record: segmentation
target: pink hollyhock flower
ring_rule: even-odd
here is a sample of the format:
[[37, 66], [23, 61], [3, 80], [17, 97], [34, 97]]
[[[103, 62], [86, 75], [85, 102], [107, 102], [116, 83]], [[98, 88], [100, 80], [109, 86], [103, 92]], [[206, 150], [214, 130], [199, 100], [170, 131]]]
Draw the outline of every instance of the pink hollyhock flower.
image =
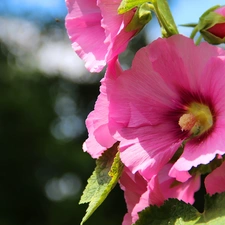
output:
[[128, 168], [125, 167], [124, 171], [120, 179], [120, 184], [121, 188], [124, 192], [126, 202], [128, 211], [126, 215], [124, 216], [123, 225], [130, 225], [135, 223], [138, 219], [138, 213], [147, 207], [151, 205], [155, 205], [160, 206], [164, 203], [164, 201], [170, 198], [176, 198], [190, 204], [194, 204], [194, 193], [199, 189], [200, 185], [200, 176], [193, 176], [187, 181], [183, 183], [176, 182], [175, 179], [168, 176], [168, 173], [172, 165], [173, 164], [166, 164], [163, 168], [158, 174], [154, 176], [148, 181], [143, 178], [138, 172], [134, 174], [131, 173]]
[[166, 39], [158, 39], [151, 44], [139, 50], [134, 59], [131, 69], [123, 72], [116, 80], [112, 88], [112, 94], [109, 100], [110, 104], [109, 109], [109, 128], [115, 139], [120, 140], [120, 157], [124, 164], [134, 173], [138, 171], [147, 179], [149, 179], [160, 171], [162, 167], [171, 160], [181, 145], [183, 146], [183, 152], [169, 171], [170, 176], [181, 182], [187, 181], [191, 176], [188, 171], [193, 167], [196, 167], [201, 164], [208, 164], [218, 154], [223, 155], [225, 152], [225, 81], [224, 77], [225, 65], [225, 51], [221, 49], [206, 43], [196, 46], [192, 40], [181, 35], [175, 35]]
[[218, 167], [214, 170], [205, 178], [205, 182], [206, 192], [212, 195], [216, 193], [220, 193], [225, 192], [225, 162], [223, 162], [221, 166]]
[[105, 76], [101, 81], [100, 94], [95, 104], [95, 108], [88, 116], [86, 120], [86, 126], [88, 130], [89, 138], [84, 142], [83, 147], [84, 151], [86, 151], [94, 158], [99, 158], [104, 151], [112, 146], [116, 141], [112, 136], [109, 131], [108, 126], [108, 112], [109, 102], [108, 97], [110, 94], [111, 86], [122, 71], [122, 70], [118, 63], [115, 57], [109, 64]]
[[137, 33], [137, 30], [128, 32], [125, 31], [126, 26], [128, 25], [136, 11], [132, 10], [120, 16], [117, 11], [122, 0], [66, 0], [66, 4], [68, 9], [65, 25], [74, 50], [85, 62], [86, 68], [92, 72], [100, 72], [106, 64], [108, 62], [120, 53], [125, 50], [129, 40]]
[[214, 11], [214, 12], [222, 16], [223, 18], [224, 16], [224, 21], [222, 22], [221, 20], [221, 23], [217, 23], [213, 26], [208, 29], [209, 30], [206, 30], [217, 37], [221, 38], [222, 40], [225, 36], [225, 6], [218, 8]]

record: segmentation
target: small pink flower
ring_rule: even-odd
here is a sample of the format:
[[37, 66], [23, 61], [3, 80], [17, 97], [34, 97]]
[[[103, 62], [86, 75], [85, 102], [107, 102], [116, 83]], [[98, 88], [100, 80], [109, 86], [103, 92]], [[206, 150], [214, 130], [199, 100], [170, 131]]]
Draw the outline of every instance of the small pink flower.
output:
[[104, 151], [112, 146], [116, 141], [112, 136], [109, 131], [108, 126], [108, 113], [109, 102], [108, 98], [110, 94], [111, 88], [110, 88], [122, 71], [117, 61], [117, 58], [114, 58], [109, 64], [105, 76], [101, 81], [100, 94], [95, 104], [95, 108], [88, 116], [86, 120], [86, 126], [88, 130], [88, 135], [89, 135], [88, 139], [84, 142], [83, 147], [84, 151], [88, 152], [93, 158], [99, 158]]
[[117, 10], [122, 0], [66, 0], [68, 10], [65, 25], [74, 50], [85, 62], [86, 68], [92, 72], [100, 72], [107, 63], [120, 53], [125, 50], [129, 40], [138, 32], [136, 31], [125, 32], [125, 29], [131, 20], [134, 14], [133, 10], [119, 16]]
[[149, 206], [154, 205], [160, 206], [164, 204], [164, 201], [170, 198], [176, 198], [190, 204], [194, 204], [194, 193], [199, 189], [200, 185], [200, 176], [193, 176], [187, 181], [183, 183], [176, 182], [175, 179], [168, 176], [168, 173], [172, 165], [173, 164], [166, 164], [158, 174], [154, 176], [148, 181], [143, 178], [138, 172], [134, 174], [131, 173], [128, 168], [125, 167], [124, 171], [120, 179], [120, 185], [122, 190], [124, 190], [124, 192], [128, 213], [124, 216], [123, 225], [130, 225], [135, 223], [138, 219], [138, 213], [144, 209]]
[[208, 164], [218, 154], [223, 155], [225, 152], [225, 85], [224, 73], [225, 69], [225, 51], [207, 43], [203, 43], [199, 46], [195, 45], [192, 40], [181, 35], [175, 35], [166, 39], [158, 39], [151, 44], [139, 50], [134, 59], [131, 69], [123, 72], [116, 80], [112, 88], [113, 95], [110, 96], [109, 115], [109, 130], [116, 140], [120, 141], [120, 157], [124, 164], [134, 173], [138, 171], [147, 179], [151, 178], [159, 172], [173, 157], [181, 145], [184, 145], [184, 150], [172, 167], [169, 172], [169, 176], [173, 177], [180, 182], [186, 182], [191, 176], [188, 171], [193, 167], [196, 167], [201, 164]]
[[217, 23], [213, 26], [208, 29], [207, 31], [216, 36], [217, 37], [221, 38], [221, 39], [225, 38], [225, 6], [218, 8], [214, 11], [214, 12], [224, 17], [224, 22], [218, 23]]

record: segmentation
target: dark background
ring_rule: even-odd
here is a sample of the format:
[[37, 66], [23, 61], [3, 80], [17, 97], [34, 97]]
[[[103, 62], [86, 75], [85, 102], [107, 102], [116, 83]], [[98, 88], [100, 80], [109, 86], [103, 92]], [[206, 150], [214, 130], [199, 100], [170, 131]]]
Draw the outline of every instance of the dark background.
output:
[[[98, 95], [99, 83], [85, 84], [78, 84], [60, 76], [48, 77], [43, 73], [31, 71], [26, 73], [19, 71], [12, 62], [9, 66], [8, 59], [14, 60], [14, 57], [3, 43], [1, 43], [0, 50], [0, 68], [1, 72], [0, 81], [0, 147], [1, 151], [0, 164], [0, 173], [1, 177], [0, 190], [0, 225], [54, 225], [79, 224], [84, 214], [87, 205], [78, 206], [79, 199], [87, 180], [94, 168], [95, 163], [90, 156], [82, 151], [82, 144], [87, 136], [86, 132], [84, 128], [74, 137], [65, 137], [58, 130], [58, 136], [53, 134], [54, 123], [60, 119], [56, 111], [56, 105], [60, 98], [59, 96], [63, 96], [65, 102], [59, 106], [61, 111], [71, 110], [71, 105], [75, 102], [77, 111], [76, 114], [84, 127], [84, 121], [87, 115], [92, 108], [97, 95]], [[125, 210], [125, 206], [123, 200], [122, 192], [117, 188], [93, 217], [85, 224], [120, 224]], [[77, 125], [75, 120], [70, 120], [74, 127], [80, 126], [80, 121]], [[70, 100], [67, 103], [65, 99]]]

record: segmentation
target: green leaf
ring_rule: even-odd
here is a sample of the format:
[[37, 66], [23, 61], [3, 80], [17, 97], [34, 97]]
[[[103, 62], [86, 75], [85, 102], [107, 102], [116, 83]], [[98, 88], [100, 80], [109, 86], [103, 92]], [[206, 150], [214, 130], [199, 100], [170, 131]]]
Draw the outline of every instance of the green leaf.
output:
[[118, 13], [121, 14], [125, 13], [130, 10], [144, 3], [150, 2], [147, 0], [122, 0], [122, 1], [118, 9]]
[[203, 224], [212, 225], [224, 225], [225, 223], [225, 192], [223, 193], [214, 195], [211, 197], [207, 195], [205, 198], [205, 210], [201, 216], [201, 217], [198, 222], [197, 225], [205, 225]]
[[[134, 224], [137, 225], [165, 225], [169, 224], [173, 225], [177, 224], [181, 225], [185, 224], [186, 225], [192, 225], [196, 221], [199, 219], [200, 214], [194, 207], [189, 204], [187, 204], [176, 199], [168, 199], [163, 206], [159, 207], [155, 206], [151, 206], [142, 211], [139, 215], [139, 220]], [[187, 221], [188, 223], [184, 222]]]
[[176, 225], [225, 225], [225, 193], [221, 194], [216, 194], [211, 197], [207, 195], [205, 198], [205, 209], [203, 213], [199, 213], [192, 205], [185, 203], [176, 199], [170, 199], [165, 202], [165, 204], [160, 207], [155, 206], [151, 206], [145, 209], [139, 213], [139, 220], [133, 225], [169, 225], [167, 224]]
[[119, 152], [117, 150], [118, 144], [115, 144], [113, 147], [104, 152], [102, 156], [98, 159], [96, 161], [96, 167], [93, 173], [89, 179], [88, 178], [88, 183], [86, 187], [80, 200], [79, 204], [88, 203], [89, 203], [89, 205], [86, 211], [86, 213], [82, 220], [81, 225], [85, 222], [102, 203], [106, 198], [111, 191], [115, 186], [116, 185], [118, 180], [121, 175], [123, 169], [123, 165], [121, 161], [119, 156]]

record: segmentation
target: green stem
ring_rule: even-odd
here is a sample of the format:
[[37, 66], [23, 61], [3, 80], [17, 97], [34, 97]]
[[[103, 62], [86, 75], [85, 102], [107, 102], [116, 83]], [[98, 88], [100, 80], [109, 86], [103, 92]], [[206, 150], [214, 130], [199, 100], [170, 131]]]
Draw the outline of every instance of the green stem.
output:
[[169, 7], [167, 0], [153, 0], [151, 1], [154, 7], [154, 12], [155, 12], [160, 25], [162, 29], [162, 36], [167, 37], [174, 35], [179, 33], [175, 23]]
[[198, 31], [198, 25], [196, 26], [195, 27], [192, 32], [190, 36], [191, 39], [195, 39], [194, 38]]
[[195, 44], [198, 45], [199, 45], [202, 39], [202, 35], [200, 35], [196, 41]]

